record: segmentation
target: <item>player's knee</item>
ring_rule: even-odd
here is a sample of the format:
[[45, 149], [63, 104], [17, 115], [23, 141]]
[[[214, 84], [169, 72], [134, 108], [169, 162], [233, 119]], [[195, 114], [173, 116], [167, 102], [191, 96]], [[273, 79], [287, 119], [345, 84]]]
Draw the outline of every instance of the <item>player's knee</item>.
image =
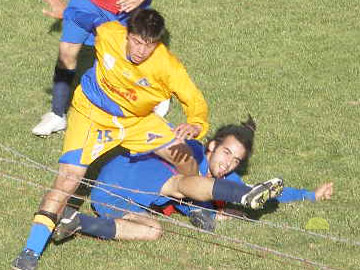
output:
[[140, 230], [139, 232], [141, 235], [138, 236], [140, 240], [149, 241], [153, 241], [158, 239], [162, 236], [163, 230], [161, 225], [158, 221], [150, 219], [147, 219], [143, 224], [143, 228], [140, 233]]
[[55, 182], [54, 188], [62, 191], [69, 192], [73, 192], [79, 185], [86, 172], [86, 168], [65, 164], [61, 164], [60, 167], [58, 176]]
[[77, 62], [77, 58], [72, 55], [66, 54], [59, 54], [58, 65], [60, 68], [65, 69], [72, 70], [76, 68]]
[[68, 69], [75, 69], [76, 67], [77, 61], [77, 57], [81, 46], [80, 44], [80, 47], [76, 46], [69, 46], [66, 42], [65, 44], [61, 44], [59, 50], [58, 62], [58, 66], [61, 68]]

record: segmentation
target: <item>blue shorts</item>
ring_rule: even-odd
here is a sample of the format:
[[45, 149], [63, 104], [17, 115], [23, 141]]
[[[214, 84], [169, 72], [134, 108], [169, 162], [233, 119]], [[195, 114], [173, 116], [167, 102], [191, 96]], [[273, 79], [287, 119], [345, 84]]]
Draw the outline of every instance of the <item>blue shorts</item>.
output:
[[[162, 205], [169, 201], [169, 199], [159, 196], [162, 187], [169, 178], [177, 173], [174, 168], [154, 155], [145, 155], [147, 156], [131, 157], [118, 156], [107, 163], [102, 169], [98, 177], [99, 184], [91, 190], [91, 195], [92, 205], [95, 210], [100, 216], [112, 218], [120, 218], [128, 212], [144, 212], [147, 210], [140, 206], [149, 207], [152, 205]], [[122, 189], [117, 187], [125, 188], [153, 193], [155, 194], [144, 194]], [[138, 205], [131, 202], [136, 202]], [[100, 183], [107, 183], [105, 185]]]
[[[116, 20], [120, 21], [121, 24], [126, 25], [127, 21], [129, 17], [129, 13], [124, 13], [114, 14], [93, 4], [90, 0], [70, 0], [64, 12], [63, 17], [62, 30], [62, 34], [60, 41], [64, 42], [80, 44], [84, 44], [90, 46], [94, 46], [95, 38], [93, 32], [94, 28], [102, 23]], [[141, 8], [147, 8], [151, 5], [151, 0], [147, 0], [142, 3]], [[81, 22], [77, 21], [80, 16], [81, 18]]]

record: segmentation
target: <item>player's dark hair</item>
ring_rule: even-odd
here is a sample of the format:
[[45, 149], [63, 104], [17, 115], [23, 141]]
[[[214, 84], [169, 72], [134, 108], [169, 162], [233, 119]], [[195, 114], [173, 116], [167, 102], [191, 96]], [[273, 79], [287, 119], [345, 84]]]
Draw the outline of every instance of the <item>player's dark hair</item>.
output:
[[242, 144], [243, 144], [246, 150], [245, 161], [249, 158], [252, 152], [254, 139], [256, 128], [256, 124], [250, 114], [249, 114], [246, 122], [241, 122], [241, 125], [227, 125], [222, 127], [218, 129], [214, 136], [208, 142], [215, 141], [216, 145], [220, 145], [228, 136], [233, 136]]
[[140, 36], [143, 40], [153, 42], [160, 41], [165, 32], [165, 24], [164, 19], [161, 14], [157, 11], [153, 9], [144, 9], [138, 8], [133, 11], [130, 16], [127, 27], [129, 33], [135, 34]]

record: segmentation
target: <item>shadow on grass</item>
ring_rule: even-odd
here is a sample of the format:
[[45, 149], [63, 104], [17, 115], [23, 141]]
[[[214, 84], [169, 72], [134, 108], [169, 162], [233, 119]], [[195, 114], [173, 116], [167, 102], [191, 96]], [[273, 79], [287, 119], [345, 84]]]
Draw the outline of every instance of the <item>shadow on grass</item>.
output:
[[249, 217], [250, 218], [255, 220], [259, 220], [263, 215], [270, 214], [276, 212], [279, 207], [279, 202], [275, 200], [271, 200], [267, 202], [266, 202], [263, 208], [258, 210], [246, 209], [245, 210], [245, 211]]
[[56, 32], [54, 33], [60, 33], [62, 30], [62, 21], [63, 20], [59, 19], [55, 21], [50, 27], [48, 31], [49, 34]]

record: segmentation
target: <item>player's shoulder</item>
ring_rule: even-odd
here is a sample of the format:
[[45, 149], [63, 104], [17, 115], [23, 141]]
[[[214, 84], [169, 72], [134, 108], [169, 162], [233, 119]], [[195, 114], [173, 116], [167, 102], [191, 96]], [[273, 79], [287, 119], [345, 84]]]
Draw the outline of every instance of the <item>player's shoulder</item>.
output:
[[163, 69], [164, 67], [171, 68], [172, 66], [176, 66], [180, 64], [180, 62], [176, 56], [171, 52], [167, 46], [162, 43], [159, 43], [152, 58], [156, 61], [160, 63]]
[[97, 30], [97, 34], [105, 34], [114, 35], [125, 34], [126, 32], [127, 31], [125, 26], [123, 26], [120, 22], [116, 21], [112, 21], [104, 23], [97, 27], [96, 32]]

